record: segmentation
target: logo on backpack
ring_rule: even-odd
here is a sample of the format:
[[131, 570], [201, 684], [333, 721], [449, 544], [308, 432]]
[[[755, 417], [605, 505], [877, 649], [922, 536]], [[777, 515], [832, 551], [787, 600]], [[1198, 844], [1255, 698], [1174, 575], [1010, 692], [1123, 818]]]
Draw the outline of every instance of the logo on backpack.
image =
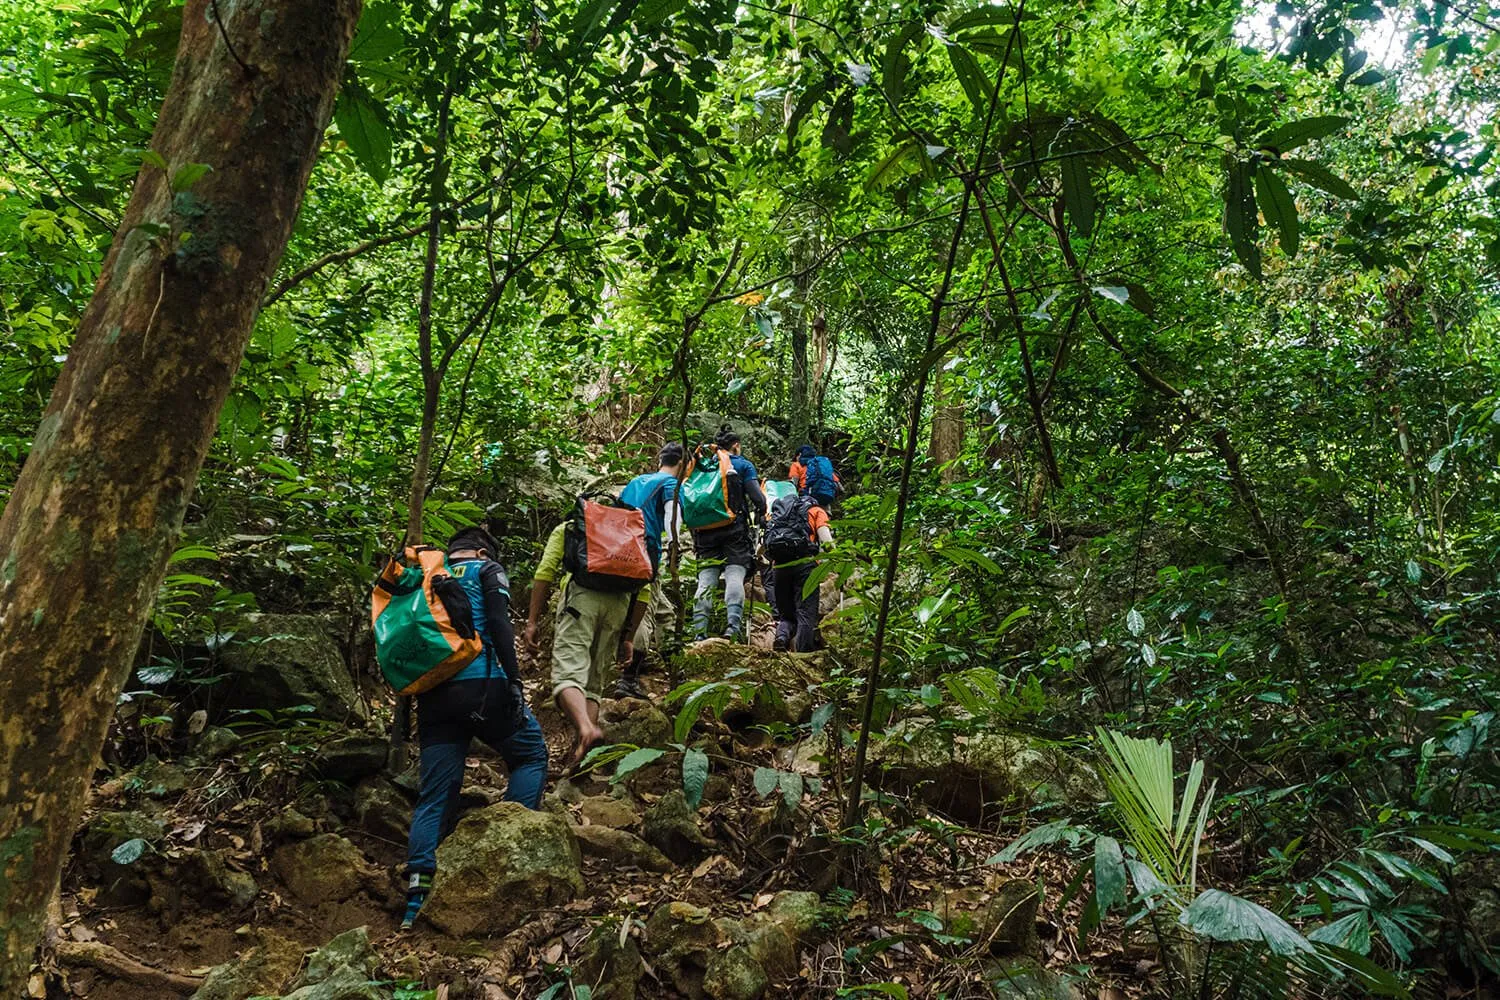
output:
[[653, 570], [647, 546], [644, 515], [640, 510], [606, 493], [588, 493], [578, 497], [564, 535], [564, 566], [578, 584], [592, 590], [615, 593], [639, 590], [652, 580]]
[[680, 494], [683, 523], [691, 530], [698, 531], [732, 525], [740, 515], [744, 502], [743, 485], [727, 450], [709, 449], [695, 457], [693, 467], [681, 485]]
[[810, 458], [806, 464], [805, 481], [805, 491], [825, 505], [832, 502], [837, 489], [837, 479], [830, 459], [822, 455], [817, 455]]
[[781, 564], [816, 556], [820, 550], [820, 546], [812, 532], [808, 515], [816, 502], [809, 496], [798, 495], [779, 498], [773, 503], [770, 523], [765, 536], [765, 552], [774, 564]]
[[462, 584], [449, 570], [443, 550], [429, 546], [414, 546], [391, 558], [375, 584], [372, 594], [372, 619], [378, 663], [387, 682], [402, 695], [420, 694], [451, 678], [481, 654], [484, 645], [475, 627], [471, 606]]

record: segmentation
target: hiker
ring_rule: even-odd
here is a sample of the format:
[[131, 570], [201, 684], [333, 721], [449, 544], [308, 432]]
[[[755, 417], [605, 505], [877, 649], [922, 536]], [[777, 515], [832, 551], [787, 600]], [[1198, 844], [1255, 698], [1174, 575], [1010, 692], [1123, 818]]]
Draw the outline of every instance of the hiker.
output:
[[681, 518], [676, 496], [687, 451], [680, 443], [669, 442], [658, 452], [658, 471], [637, 476], [621, 492], [619, 499], [642, 510], [645, 519], [647, 544], [655, 576], [652, 584], [649, 604], [628, 644], [628, 653], [622, 662], [621, 675], [613, 691], [616, 698], [631, 697], [645, 699], [647, 695], [639, 680], [650, 648], [667, 634], [676, 612], [666, 593], [666, 582], [661, 576], [662, 538], [664, 533], [672, 533], [668, 540], [675, 544], [675, 532], [680, 530]]
[[818, 454], [812, 444], [803, 444], [798, 450], [797, 456], [789, 468], [788, 478], [796, 484], [799, 490], [812, 496], [825, 511], [831, 509], [836, 493], [842, 490], [842, 484], [829, 458]]
[[[593, 747], [604, 742], [599, 720], [604, 678], [616, 661], [629, 661], [633, 652], [632, 638], [651, 601], [649, 545], [642, 544], [642, 578], [634, 589], [604, 589], [583, 584], [572, 569], [565, 570], [570, 522], [565, 521], [552, 530], [534, 574], [528, 620], [522, 638], [527, 649], [534, 655], [538, 652], [537, 626], [560, 575], [560, 597], [555, 614], [551, 672], [552, 698], [575, 732], [575, 743], [568, 761], [568, 769], [576, 767]], [[574, 524], [581, 519], [575, 512]]]
[[741, 437], [727, 424], [723, 424], [716, 436], [712, 456], [701, 458], [699, 464], [707, 468], [716, 458], [724, 484], [724, 504], [728, 520], [709, 527], [694, 527], [691, 495], [684, 486], [684, 519], [691, 528], [698, 565], [693, 620], [694, 642], [707, 639], [715, 593], [721, 577], [724, 581], [727, 624], [722, 637], [732, 641], [740, 637], [744, 616], [746, 576], [756, 564], [755, 546], [752, 540], [750, 518], [762, 521], [766, 503], [755, 466], [741, 454]]
[[539, 808], [547, 769], [547, 747], [539, 724], [528, 708], [521, 683], [509, 610], [509, 582], [504, 569], [495, 559], [499, 547], [492, 536], [481, 528], [466, 528], [454, 534], [447, 547], [447, 567], [467, 596], [484, 650], [457, 674], [416, 697], [420, 759], [420, 789], [409, 832], [407, 903], [401, 927], [410, 929], [430, 890], [436, 867], [435, 849], [456, 825], [465, 761], [472, 739], [477, 738], [502, 755], [510, 775], [504, 798], [532, 809]]
[[818, 644], [819, 592], [815, 586], [810, 594], [804, 594], [808, 581], [816, 566], [816, 558], [823, 545], [831, 545], [833, 540], [828, 513], [812, 496], [804, 493], [776, 499], [765, 535], [765, 551], [772, 565], [771, 576], [777, 623], [773, 647], [774, 651], [812, 652]]

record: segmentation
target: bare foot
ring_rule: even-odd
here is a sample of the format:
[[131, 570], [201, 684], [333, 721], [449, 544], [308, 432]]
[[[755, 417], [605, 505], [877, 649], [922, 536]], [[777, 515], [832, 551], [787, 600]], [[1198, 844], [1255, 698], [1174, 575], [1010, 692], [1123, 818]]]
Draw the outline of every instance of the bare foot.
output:
[[602, 729], [595, 725], [591, 725], [587, 728], [580, 730], [574, 748], [567, 765], [567, 773], [573, 773], [591, 749], [604, 743], [604, 734]]

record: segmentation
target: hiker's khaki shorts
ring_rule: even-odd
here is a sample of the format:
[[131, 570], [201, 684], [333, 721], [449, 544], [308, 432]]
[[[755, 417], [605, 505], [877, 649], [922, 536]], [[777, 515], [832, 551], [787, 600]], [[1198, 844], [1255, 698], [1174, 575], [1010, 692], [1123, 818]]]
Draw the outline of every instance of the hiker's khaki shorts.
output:
[[606, 593], [587, 589], [569, 581], [556, 611], [552, 659], [553, 700], [566, 688], [581, 689], [589, 700], [601, 700], [606, 675], [613, 672], [621, 637], [635, 595], [630, 593]]

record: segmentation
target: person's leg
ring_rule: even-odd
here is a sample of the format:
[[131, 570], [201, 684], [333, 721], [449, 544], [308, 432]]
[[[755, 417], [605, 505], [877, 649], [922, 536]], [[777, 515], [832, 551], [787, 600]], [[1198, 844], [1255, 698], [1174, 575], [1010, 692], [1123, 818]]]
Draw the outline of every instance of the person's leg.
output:
[[749, 569], [743, 565], [727, 565], [724, 569], [724, 577], [726, 585], [726, 608], [727, 620], [726, 637], [737, 638], [741, 632], [744, 616], [746, 593], [745, 584]]
[[539, 808], [545, 783], [548, 758], [546, 743], [541, 728], [529, 709], [523, 706], [520, 711], [519, 727], [511, 720], [502, 720], [498, 714], [488, 720], [481, 738], [502, 756], [510, 774], [504, 800], [518, 802], [533, 810]]
[[591, 716], [586, 692], [592, 667], [594, 637], [586, 617], [591, 618], [588, 597], [593, 593], [570, 582], [559, 606], [555, 619], [552, 672], [553, 698], [575, 732], [575, 746], [570, 765], [578, 760], [603, 737], [597, 725], [597, 708]]
[[707, 638], [715, 591], [724, 568], [722, 563], [699, 567], [697, 577], [697, 589], [695, 595], [693, 622], [693, 636], [695, 641]]
[[605, 594], [591, 591], [584, 620], [591, 626], [593, 636], [589, 680], [586, 686], [586, 696], [590, 699], [592, 718], [597, 722], [599, 711], [598, 703], [602, 696], [606, 681], [616, 673], [618, 657], [625, 625], [632, 611], [635, 594]]
[[819, 592], [815, 586], [809, 594], [804, 595], [803, 591], [814, 570], [814, 564], [810, 562], [798, 568], [795, 584], [796, 604], [796, 642], [795, 647], [797, 652], [811, 652], [816, 648], [819, 613]]
[[794, 569], [784, 567], [773, 571], [773, 604], [776, 616], [776, 631], [772, 649], [785, 652], [789, 647], [796, 627], [797, 609], [794, 590], [796, 573]]
[[457, 685], [449, 683], [421, 696], [418, 703], [418, 737], [420, 749], [420, 781], [418, 801], [414, 809], [409, 835], [407, 871], [408, 877], [407, 907], [403, 917], [403, 929], [411, 926], [426, 899], [436, 867], [435, 850], [455, 822], [469, 735], [461, 713], [463, 699], [458, 697]]

